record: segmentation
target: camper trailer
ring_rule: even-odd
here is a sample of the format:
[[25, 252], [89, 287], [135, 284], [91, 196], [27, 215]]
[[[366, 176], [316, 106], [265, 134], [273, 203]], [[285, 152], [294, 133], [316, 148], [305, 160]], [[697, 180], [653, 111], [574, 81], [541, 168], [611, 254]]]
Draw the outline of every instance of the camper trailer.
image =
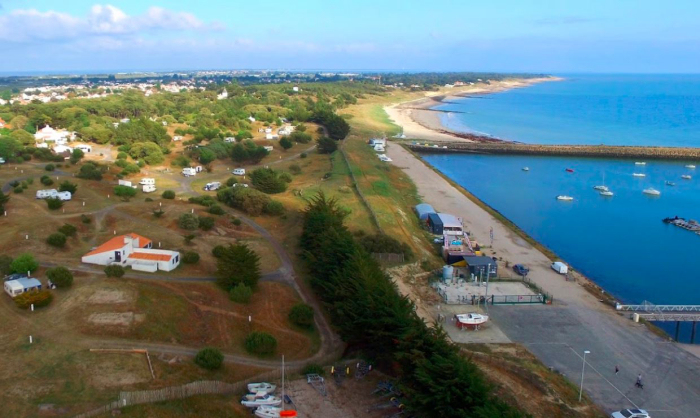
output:
[[131, 188], [135, 188], [138, 186], [133, 185], [131, 181], [123, 180], [119, 180], [117, 185], [131, 187]]
[[13, 298], [23, 293], [34, 290], [41, 290], [41, 282], [34, 278], [29, 278], [26, 277], [13, 280], [9, 280], [4, 283], [4, 289], [7, 294]]
[[156, 186], [154, 185], [144, 185], [142, 186], [142, 190], [144, 193], [148, 193], [156, 191]]
[[183, 168], [182, 173], [183, 175], [187, 177], [191, 176], [195, 176], [197, 172], [196, 172], [195, 168], [187, 167], [188, 168]]
[[232, 171], [232, 174], [237, 175], [244, 176], [246, 172], [245, 173], [245, 169], [241, 168], [237, 168]]
[[36, 193], [36, 199], [42, 199], [53, 198], [57, 197], [58, 193], [59, 192], [55, 189], [49, 189], [45, 190], [38, 190]]
[[142, 178], [139, 183], [141, 185], [155, 185], [155, 179], [153, 178]]
[[206, 191], [213, 191], [217, 190], [221, 187], [221, 183], [219, 182], [212, 182], [206, 184], [203, 189]]
[[71, 192], [67, 191], [63, 191], [65, 192], [58, 192], [56, 196], [56, 198], [57, 198], [62, 201], [69, 201], [72, 199], [72, 195]]

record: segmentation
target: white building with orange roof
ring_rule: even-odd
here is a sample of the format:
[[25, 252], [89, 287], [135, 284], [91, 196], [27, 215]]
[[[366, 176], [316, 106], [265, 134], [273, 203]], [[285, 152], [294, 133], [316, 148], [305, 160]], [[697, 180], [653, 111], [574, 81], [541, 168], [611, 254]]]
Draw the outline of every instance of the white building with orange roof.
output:
[[150, 272], [154, 272], [158, 270], [167, 271], [173, 270], [180, 264], [180, 253], [176, 251], [153, 249], [153, 244], [151, 240], [147, 238], [134, 233], [124, 235], [116, 236], [83, 256], [81, 261], [86, 264], [131, 266], [134, 270]]

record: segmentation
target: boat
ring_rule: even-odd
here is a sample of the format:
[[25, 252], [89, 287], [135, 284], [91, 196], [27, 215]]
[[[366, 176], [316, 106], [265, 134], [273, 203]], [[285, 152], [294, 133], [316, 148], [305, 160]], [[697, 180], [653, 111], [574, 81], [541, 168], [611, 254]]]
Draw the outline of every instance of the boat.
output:
[[[297, 417], [297, 412], [293, 410], [285, 410], [283, 404], [281, 407], [277, 405], [261, 405], [254, 411], [254, 415], [260, 418], [276, 418], [293, 417]], [[282, 358], [282, 399], [289, 403], [289, 401], [285, 394], [285, 370], [284, 355]]]
[[633, 173], [633, 176], [638, 177], [646, 177], [646, 174], [642, 173]]
[[560, 195], [556, 197], [557, 200], [566, 201], [570, 201], [574, 200], [573, 197], [565, 195]]
[[522, 171], [529, 171], [530, 170], [529, 167], [524, 167], [523, 166]]
[[275, 389], [276, 389], [276, 385], [270, 383], [264, 382], [258, 383], [251, 383], [247, 385], [247, 388], [250, 393], [274, 393]]
[[667, 181], [664, 183], [668, 186], [673, 186], [677, 185], [675, 183], [670, 181]]
[[651, 188], [648, 188], [643, 190], [643, 193], [649, 195], [658, 196], [662, 193], [661, 192], [655, 189]]
[[609, 190], [610, 189], [606, 186], [602, 185], [598, 185], [593, 187], [594, 189], [603, 192], [608, 192]]
[[572, 173], [574, 172], [574, 170], [570, 168], [566, 168], [566, 170], [564, 171]]
[[689, 164], [690, 165], [685, 165], [685, 168], [691, 169], [695, 169], [696, 167], [695, 165]]
[[693, 178], [689, 175], [682, 175], [681, 178], [684, 179], [689, 180]]
[[274, 406], [279, 406], [282, 402], [281, 398], [275, 396], [270, 394], [264, 393], [266, 394], [249, 394], [244, 396], [241, 400], [241, 404], [247, 407]]
[[608, 190], [603, 190], [605, 191], [601, 191], [600, 194], [602, 196], [610, 197], [614, 195], [614, 193]]
[[646, 162], [635, 162], [635, 165], [646, 165]]
[[461, 329], [462, 328], [467, 328], [476, 329], [485, 323], [489, 320], [489, 316], [484, 314], [472, 313], [462, 314], [455, 315], [456, 322], [456, 326]]

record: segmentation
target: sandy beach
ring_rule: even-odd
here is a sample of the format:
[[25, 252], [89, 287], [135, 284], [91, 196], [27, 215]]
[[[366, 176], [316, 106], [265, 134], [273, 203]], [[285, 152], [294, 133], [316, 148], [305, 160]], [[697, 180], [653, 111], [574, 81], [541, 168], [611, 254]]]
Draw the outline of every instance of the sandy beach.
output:
[[512, 89], [525, 87], [538, 83], [562, 80], [555, 77], [542, 77], [544, 78], [521, 79], [514, 79], [490, 82], [490, 84], [480, 83], [463, 87], [444, 88], [437, 92], [429, 92], [422, 98], [383, 107], [391, 120], [403, 128], [404, 135], [408, 138], [440, 142], [477, 141], [491, 141], [495, 139], [489, 137], [452, 132], [443, 127], [439, 117], [440, 113], [429, 109], [443, 102], [470, 95], [495, 93]]

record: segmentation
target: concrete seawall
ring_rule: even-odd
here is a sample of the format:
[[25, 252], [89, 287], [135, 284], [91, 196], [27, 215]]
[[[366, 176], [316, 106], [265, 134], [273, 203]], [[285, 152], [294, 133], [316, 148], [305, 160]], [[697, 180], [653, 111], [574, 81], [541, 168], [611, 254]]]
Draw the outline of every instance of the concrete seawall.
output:
[[510, 143], [505, 142], [495, 143], [464, 142], [460, 143], [440, 143], [438, 147], [410, 144], [405, 145], [411, 150], [420, 153], [467, 153], [513, 155], [541, 155], [600, 158], [654, 159], [677, 160], [684, 160], [691, 161], [700, 160], [700, 148], [655, 147], [637, 146], [575, 145], [545, 145]]

